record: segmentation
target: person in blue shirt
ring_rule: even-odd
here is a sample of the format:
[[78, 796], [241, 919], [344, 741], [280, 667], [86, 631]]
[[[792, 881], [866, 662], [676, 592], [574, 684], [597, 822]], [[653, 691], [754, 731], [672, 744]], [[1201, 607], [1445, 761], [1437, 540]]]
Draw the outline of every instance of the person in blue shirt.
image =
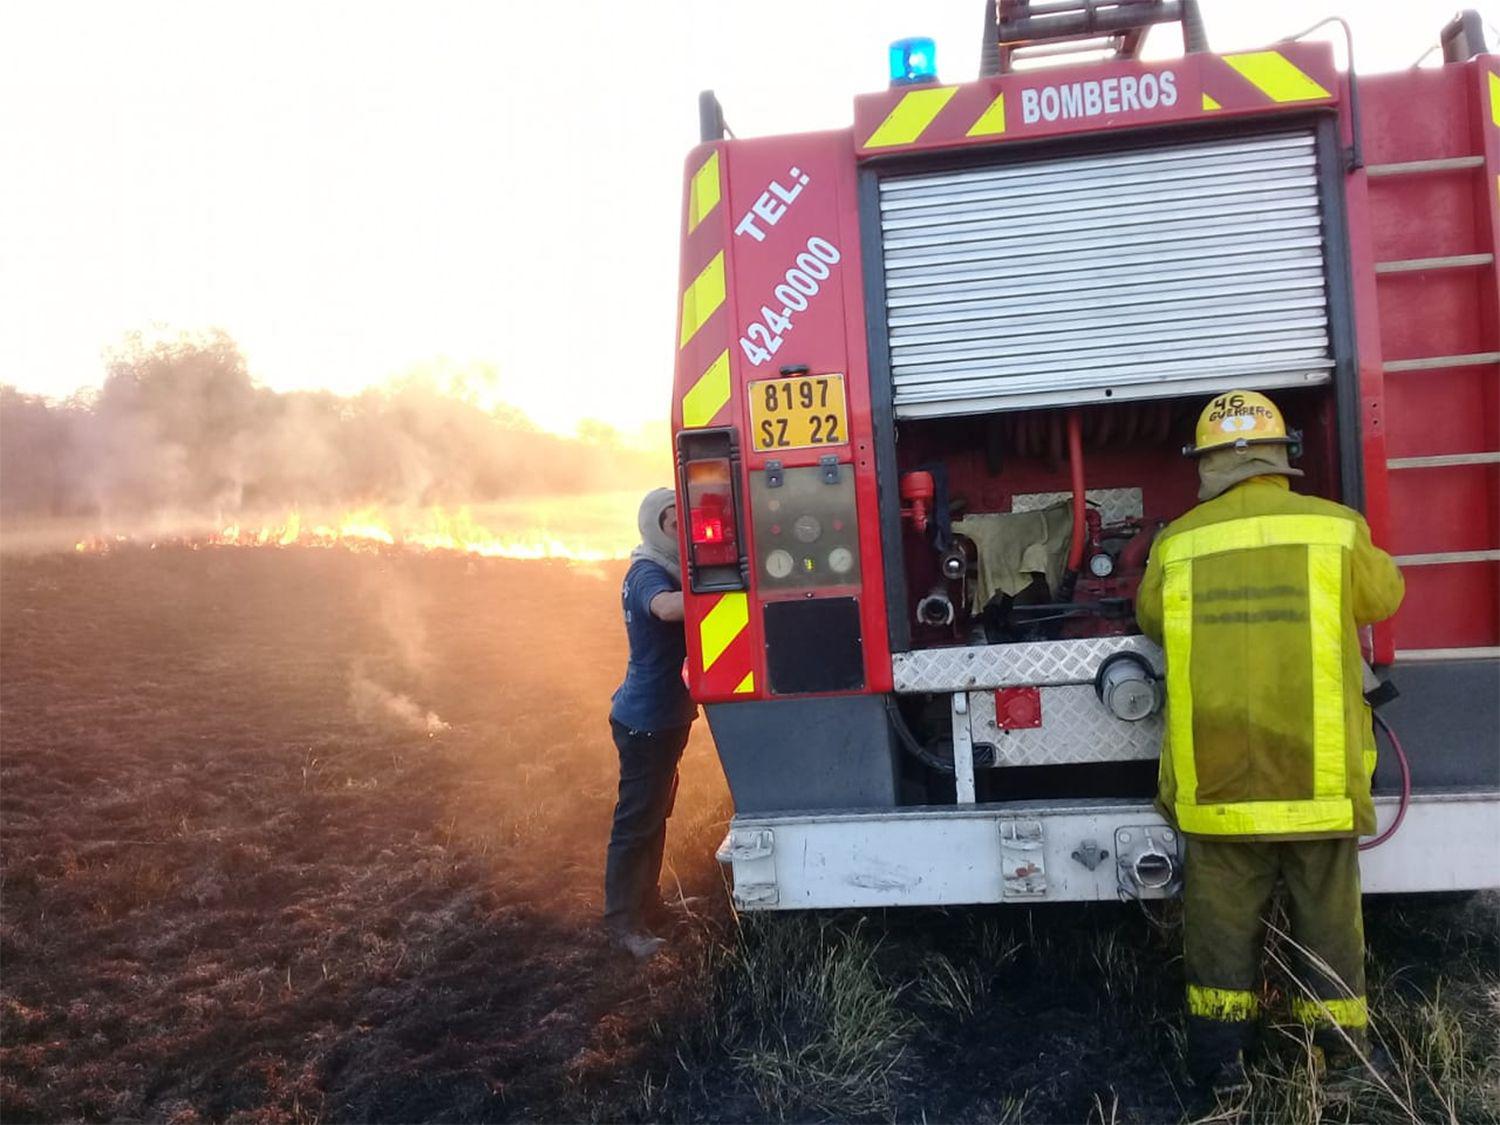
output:
[[648, 928], [665, 913], [658, 886], [666, 834], [666, 823], [675, 802], [678, 765], [697, 711], [681, 677], [686, 651], [675, 494], [666, 488], [654, 490], [644, 498], [637, 517], [642, 543], [633, 551], [622, 589], [622, 608], [630, 651], [624, 680], [613, 695], [609, 721], [620, 762], [620, 781], [605, 869], [605, 925], [613, 944], [642, 959], [651, 958], [665, 943]]

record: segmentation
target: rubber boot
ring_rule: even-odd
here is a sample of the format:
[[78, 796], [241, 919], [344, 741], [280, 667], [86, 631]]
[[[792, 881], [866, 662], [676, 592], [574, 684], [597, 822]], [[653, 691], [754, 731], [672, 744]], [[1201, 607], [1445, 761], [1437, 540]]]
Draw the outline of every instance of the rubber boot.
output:
[[1249, 1081], [1245, 1066], [1245, 1055], [1253, 1042], [1254, 1024], [1251, 1020], [1225, 1021], [1189, 1016], [1187, 1020], [1187, 1063], [1189, 1076], [1199, 1091], [1215, 1093], [1233, 1093], [1248, 1089]]

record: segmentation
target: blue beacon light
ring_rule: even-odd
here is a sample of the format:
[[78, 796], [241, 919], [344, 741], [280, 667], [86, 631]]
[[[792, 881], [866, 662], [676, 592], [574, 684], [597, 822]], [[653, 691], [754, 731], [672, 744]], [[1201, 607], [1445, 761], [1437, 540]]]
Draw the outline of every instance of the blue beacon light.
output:
[[890, 82], [892, 86], [912, 85], [937, 82], [934, 39], [926, 37], [916, 37], [897, 40], [891, 44], [889, 50], [890, 72]]

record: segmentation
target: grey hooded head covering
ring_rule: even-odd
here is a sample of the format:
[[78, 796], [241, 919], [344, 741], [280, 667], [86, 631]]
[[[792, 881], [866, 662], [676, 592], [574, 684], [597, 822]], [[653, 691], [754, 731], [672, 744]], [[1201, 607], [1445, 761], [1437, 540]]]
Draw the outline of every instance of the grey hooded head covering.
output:
[[1290, 467], [1287, 446], [1279, 444], [1255, 444], [1241, 449], [1229, 446], [1211, 450], [1201, 455], [1198, 460], [1200, 487], [1198, 498], [1203, 501], [1215, 498], [1242, 481], [1258, 476], [1280, 475], [1288, 477], [1300, 477], [1305, 474], [1300, 470]]
[[648, 493], [641, 503], [638, 515], [638, 526], [642, 541], [631, 553], [631, 562], [644, 559], [655, 562], [667, 570], [677, 584], [681, 585], [681, 572], [678, 540], [675, 534], [669, 534], [661, 528], [661, 519], [666, 510], [676, 504], [676, 492], [667, 488], [657, 488]]

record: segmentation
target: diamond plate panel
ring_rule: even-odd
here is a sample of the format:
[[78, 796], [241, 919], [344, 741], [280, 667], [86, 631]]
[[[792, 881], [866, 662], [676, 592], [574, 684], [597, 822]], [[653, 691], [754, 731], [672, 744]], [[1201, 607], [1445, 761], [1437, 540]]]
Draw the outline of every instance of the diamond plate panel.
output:
[[[1143, 518], [1143, 491], [1138, 487], [1112, 489], [1090, 489], [1085, 492], [1086, 501], [1100, 510], [1102, 521], [1106, 525], [1120, 522], [1128, 518]], [[1012, 496], [1012, 512], [1018, 512], [1041, 510], [1071, 498], [1071, 492], [1047, 492]]]
[[1143, 636], [1133, 635], [1014, 644], [939, 648], [892, 654], [894, 689], [902, 693], [919, 693], [1016, 686], [1092, 684], [1098, 665], [1106, 657], [1117, 652], [1135, 652], [1145, 656], [1159, 675], [1164, 669], [1161, 648]]
[[1104, 708], [1091, 685], [1043, 688], [1041, 693], [1042, 723], [1041, 728], [1001, 731], [996, 724], [994, 691], [971, 692], [969, 699], [970, 727], [973, 743], [994, 746], [997, 766], [1031, 766], [1156, 759], [1159, 755], [1164, 721], [1159, 713], [1137, 723], [1119, 721]]

